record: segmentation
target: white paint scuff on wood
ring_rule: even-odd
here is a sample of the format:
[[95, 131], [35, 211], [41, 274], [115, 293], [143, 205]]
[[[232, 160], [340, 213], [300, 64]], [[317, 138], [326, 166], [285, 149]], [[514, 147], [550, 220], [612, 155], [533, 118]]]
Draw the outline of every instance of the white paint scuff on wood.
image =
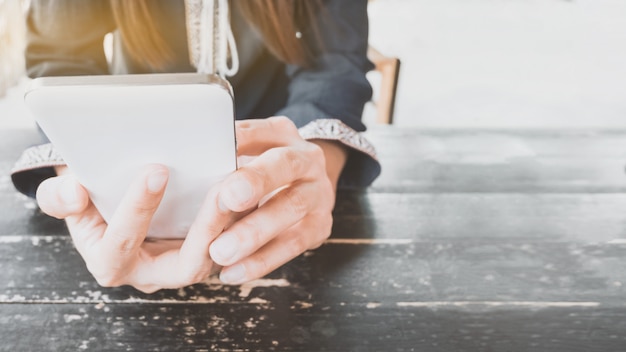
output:
[[41, 242], [50, 243], [57, 241], [62, 241], [71, 242], [71, 238], [69, 236], [61, 235], [57, 236], [51, 235], [40, 236], [30, 235], [9, 235], [5, 236], [0, 236], [0, 244], [6, 244], [19, 243], [29, 241], [35, 246], [39, 245]]
[[248, 297], [253, 289], [259, 287], [288, 287], [291, 285], [288, 280], [282, 279], [258, 279], [245, 283], [240, 286], [240, 291], [239, 296], [244, 298]]
[[66, 314], [63, 316], [65, 323], [70, 323], [74, 321], [79, 321], [86, 317], [87, 316], [82, 317], [84, 316], [73, 314]]

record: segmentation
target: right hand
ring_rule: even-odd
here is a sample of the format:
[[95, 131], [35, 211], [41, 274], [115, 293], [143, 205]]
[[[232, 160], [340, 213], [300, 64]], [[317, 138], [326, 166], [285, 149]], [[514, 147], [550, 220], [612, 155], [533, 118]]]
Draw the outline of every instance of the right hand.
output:
[[166, 167], [158, 165], [150, 165], [145, 167], [129, 188], [108, 225], [90, 200], [87, 192], [65, 168], [56, 171], [61, 175], [46, 180], [38, 187], [37, 200], [42, 211], [51, 216], [61, 219], [65, 219], [76, 248], [86, 263], [88, 269], [100, 285], [107, 287], [130, 285], [143, 292], [150, 293], [165, 288], [177, 288], [200, 282], [218, 270], [210, 258], [209, 247], [211, 243], [231, 221], [232, 213], [221, 210], [218, 204], [218, 195], [213, 191], [209, 192], [202, 207], [185, 240], [171, 240], [145, 241], [150, 222], [163, 196], [169, 175]]

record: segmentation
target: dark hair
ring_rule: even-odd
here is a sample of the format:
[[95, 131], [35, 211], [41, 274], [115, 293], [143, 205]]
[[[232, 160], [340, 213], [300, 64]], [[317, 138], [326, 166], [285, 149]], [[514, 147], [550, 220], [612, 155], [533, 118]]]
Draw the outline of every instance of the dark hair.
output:
[[[298, 64], [306, 66], [310, 63], [313, 50], [303, 41], [296, 37], [296, 33], [305, 29], [317, 37], [317, 29], [299, 28], [299, 26], [314, 26], [314, 18], [322, 6], [320, 0], [243, 0], [231, 1], [231, 6], [236, 5], [241, 11], [247, 21], [257, 28], [262, 35], [269, 50], [279, 59], [287, 63]], [[112, 8], [117, 25], [131, 55], [135, 58], [145, 62], [153, 68], [163, 68], [173, 57], [173, 53], [158, 32], [154, 17], [150, 13], [149, 0], [111, 0]]]

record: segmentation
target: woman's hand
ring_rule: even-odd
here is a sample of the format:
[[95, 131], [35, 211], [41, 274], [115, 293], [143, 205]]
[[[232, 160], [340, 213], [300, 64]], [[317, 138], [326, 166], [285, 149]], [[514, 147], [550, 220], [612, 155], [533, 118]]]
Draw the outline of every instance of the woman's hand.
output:
[[346, 151], [336, 143], [323, 141], [307, 142], [300, 137], [294, 124], [285, 117], [237, 122], [238, 153], [241, 161], [251, 159], [210, 191], [184, 241], [172, 240], [145, 241], [146, 234], [151, 220], [163, 196], [168, 177], [168, 170], [164, 166], [154, 165], [147, 166], [130, 187], [108, 225], [91, 202], [87, 192], [64, 168], [57, 170], [60, 175], [42, 182], [37, 193], [37, 200], [42, 210], [49, 215], [65, 220], [76, 247], [99, 284], [107, 287], [129, 285], [148, 293], [164, 288], [176, 288], [203, 281], [217, 270], [213, 262], [225, 266], [219, 277], [226, 283], [237, 284], [263, 276], [307, 250], [318, 247], [330, 235], [336, 183], [346, 159]]
[[148, 165], [129, 188], [129, 189], [108, 225], [89, 199], [88, 193], [73, 177], [62, 170], [57, 170], [63, 175], [43, 181], [37, 192], [37, 200], [42, 210], [49, 215], [66, 220], [67, 225], [76, 247], [86, 263], [88, 268], [100, 285], [108, 287], [126, 285], [131, 285], [144, 292], [149, 293], [164, 288], [177, 288], [202, 281], [217, 270], [210, 259], [208, 249], [214, 238], [219, 235], [231, 220], [230, 214], [219, 209], [216, 187], [209, 193], [196, 219], [184, 241], [144, 241], [151, 219], [163, 196], [168, 177], [168, 169], [158, 165]]
[[222, 209], [237, 213], [250, 212], [227, 229], [210, 246], [211, 257], [218, 264], [224, 266], [219, 279], [226, 283], [237, 284], [261, 277], [307, 250], [318, 247], [327, 239], [331, 232], [336, 183], [346, 159], [346, 151], [336, 143], [323, 141], [307, 142], [301, 138], [294, 124], [284, 116], [266, 119], [237, 122], [236, 129], [240, 161], [247, 156], [255, 157], [228, 177], [219, 187], [219, 204]]

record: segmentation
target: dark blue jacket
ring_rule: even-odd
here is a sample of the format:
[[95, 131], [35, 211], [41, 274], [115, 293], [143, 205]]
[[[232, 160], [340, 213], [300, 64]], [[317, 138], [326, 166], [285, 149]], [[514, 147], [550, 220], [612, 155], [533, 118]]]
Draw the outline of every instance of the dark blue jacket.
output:
[[[364, 74], [373, 68], [366, 55], [368, 38], [367, 0], [326, 0], [326, 7], [317, 17], [323, 52], [319, 52], [311, 69], [285, 64], [271, 54], [258, 31], [245, 21], [236, 6], [237, 0], [231, 0], [231, 22], [240, 58], [240, 69], [236, 75], [229, 78], [235, 93], [236, 114], [238, 119], [261, 118], [278, 115], [286, 115], [300, 128], [317, 119], [338, 119], [356, 132], [365, 131], [361, 118], [364, 104], [371, 98], [371, 88]], [[136, 61], [128, 54], [121, 36], [115, 35], [113, 60], [109, 66], [103, 48], [103, 38], [108, 33], [117, 31], [108, 0], [33, 0], [28, 16], [28, 34], [26, 56], [27, 70], [29, 77], [71, 75], [130, 74], [155, 72], [147, 65]], [[163, 72], [194, 72], [194, 67], [190, 63], [186, 27], [184, 1], [164, 0], [151, 0], [151, 13], [157, 16], [158, 30], [175, 53], [175, 59]], [[353, 147], [340, 181], [340, 186], [360, 187], [369, 185], [380, 173], [380, 165], [371, 155]], [[25, 170], [12, 175], [17, 187], [26, 193], [32, 193], [42, 178], [50, 176], [50, 170]], [[305, 32], [302, 40], [312, 37]]]

